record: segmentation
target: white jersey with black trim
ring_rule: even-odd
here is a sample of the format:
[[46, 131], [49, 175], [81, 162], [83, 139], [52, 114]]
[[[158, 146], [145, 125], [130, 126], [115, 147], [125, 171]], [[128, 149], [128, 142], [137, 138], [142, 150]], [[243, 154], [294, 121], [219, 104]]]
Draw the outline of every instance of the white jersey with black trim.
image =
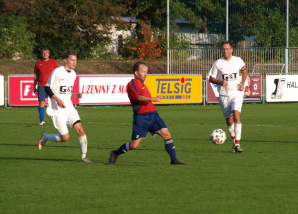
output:
[[231, 60], [227, 61], [222, 57], [216, 61], [215, 62], [208, 75], [213, 77], [219, 80], [226, 80], [229, 84], [225, 87], [218, 85], [217, 88], [218, 91], [221, 96], [230, 96], [234, 94], [238, 89], [237, 88], [240, 82], [239, 77], [239, 70], [245, 66], [244, 62], [240, 57], [232, 56]]
[[70, 112], [70, 111], [74, 110], [74, 107], [72, 101], [71, 102], [72, 91], [76, 77], [76, 74], [74, 70], [68, 71], [62, 66], [53, 70], [50, 77], [49, 78], [47, 83], [46, 86], [50, 87], [53, 93], [60, 99], [64, 102], [65, 108], [60, 108], [57, 103], [54, 99], [48, 99], [47, 115], [52, 116], [62, 113]]

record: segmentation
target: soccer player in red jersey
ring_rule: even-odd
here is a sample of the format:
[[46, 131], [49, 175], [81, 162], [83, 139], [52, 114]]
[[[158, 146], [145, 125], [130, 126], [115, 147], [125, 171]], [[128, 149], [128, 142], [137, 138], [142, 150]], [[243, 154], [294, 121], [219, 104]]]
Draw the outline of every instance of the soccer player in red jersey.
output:
[[[48, 96], [45, 90], [45, 86], [52, 72], [55, 68], [58, 68], [58, 63], [54, 60], [49, 58], [50, 56], [50, 50], [47, 48], [43, 48], [41, 54], [42, 52], [42, 60], [37, 61], [35, 65], [34, 72], [34, 91], [35, 95], [37, 90], [38, 95], [39, 107], [38, 109], [39, 113], [40, 125], [45, 125], [44, 118], [45, 112], [44, 108], [45, 104], [45, 98]], [[37, 81], [38, 83], [38, 87], [36, 90]]]
[[148, 89], [144, 83], [147, 75], [148, 69], [147, 65], [144, 62], [140, 61], [133, 65], [133, 71], [135, 78], [130, 81], [127, 86], [127, 92], [134, 112], [133, 119], [133, 131], [131, 141], [130, 143], [124, 143], [117, 151], [115, 150], [111, 151], [110, 156], [109, 163], [115, 163], [118, 156], [127, 152], [127, 151], [136, 149], [139, 145], [142, 139], [146, 137], [148, 131], [154, 136], [157, 134], [163, 138], [165, 145], [166, 150], [170, 156], [171, 160], [170, 164], [181, 165], [186, 165], [183, 163], [179, 162], [176, 156], [176, 152], [171, 135], [165, 123], [162, 119], [157, 112], [153, 102], [160, 102], [161, 97], [152, 97]]

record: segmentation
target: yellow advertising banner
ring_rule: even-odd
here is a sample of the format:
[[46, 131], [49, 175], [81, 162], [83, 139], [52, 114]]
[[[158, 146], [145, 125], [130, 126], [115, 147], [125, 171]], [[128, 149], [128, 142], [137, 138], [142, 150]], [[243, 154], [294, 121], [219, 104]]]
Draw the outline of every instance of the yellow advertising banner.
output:
[[202, 103], [202, 75], [147, 75], [145, 83], [150, 92], [152, 97], [161, 96], [162, 98], [161, 103], [165, 104], [192, 103]]

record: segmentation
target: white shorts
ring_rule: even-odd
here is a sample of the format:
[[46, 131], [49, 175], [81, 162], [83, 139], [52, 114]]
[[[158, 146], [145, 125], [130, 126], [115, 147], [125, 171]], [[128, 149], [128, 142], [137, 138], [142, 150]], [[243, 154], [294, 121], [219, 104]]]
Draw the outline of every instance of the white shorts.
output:
[[233, 115], [233, 111], [236, 110], [240, 112], [241, 112], [243, 101], [243, 91], [237, 91], [234, 95], [230, 96], [220, 96], [219, 99], [220, 106], [224, 117], [227, 118], [229, 118]]
[[63, 135], [68, 133], [68, 129], [67, 126], [71, 127], [72, 128], [75, 122], [79, 121], [80, 119], [78, 112], [74, 108], [74, 110], [68, 113], [64, 114], [59, 114], [52, 116], [51, 117], [53, 124], [56, 129], [60, 135]]

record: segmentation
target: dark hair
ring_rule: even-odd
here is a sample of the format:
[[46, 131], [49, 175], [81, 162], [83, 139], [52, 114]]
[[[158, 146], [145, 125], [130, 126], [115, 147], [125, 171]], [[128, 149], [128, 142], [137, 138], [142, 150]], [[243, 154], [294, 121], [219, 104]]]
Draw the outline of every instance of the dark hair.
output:
[[69, 50], [65, 52], [64, 55], [64, 59], [68, 59], [70, 55], [71, 56], [72, 55], [77, 56], [77, 52], [73, 50]]
[[221, 44], [221, 49], [223, 45], [228, 44], [229, 44], [232, 49], [233, 47], [233, 46], [231, 42], [229, 41], [223, 41]]
[[41, 50], [41, 53], [44, 51], [48, 50], [50, 52], [49, 48], [45, 47]]
[[148, 67], [146, 63], [142, 61], [140, 61], [136, 62], [133, 66], [133, 75], [135, 71], [139, 71], [139, 69], [140, 65], [144, 65]]

